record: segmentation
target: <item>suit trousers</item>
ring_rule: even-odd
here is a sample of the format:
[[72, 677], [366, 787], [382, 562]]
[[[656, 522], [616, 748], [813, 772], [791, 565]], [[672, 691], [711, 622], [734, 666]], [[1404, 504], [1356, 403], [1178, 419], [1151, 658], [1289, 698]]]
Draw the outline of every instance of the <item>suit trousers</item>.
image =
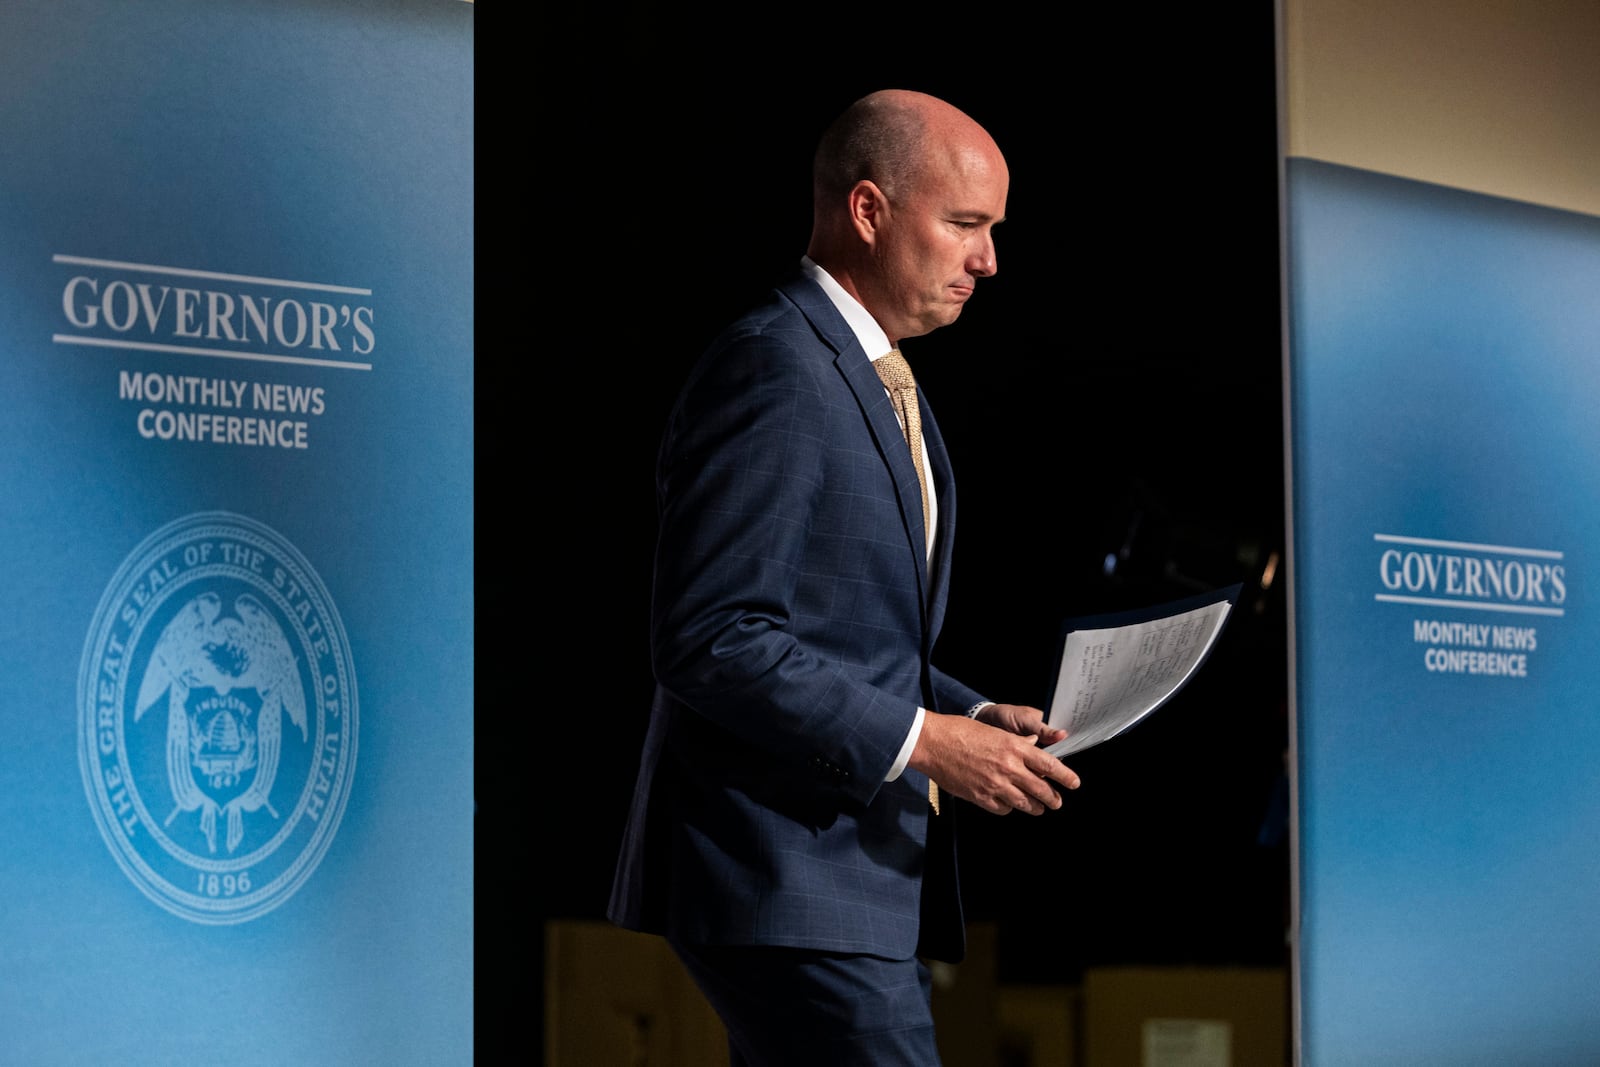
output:
[[728, 1029], [731, 1067], [936, 1067], [940, 1063], [931, 1011], [931, 975], [921, 959], [895, 960], [784, 947], [686, 945], [673, 940], [673, 948]]

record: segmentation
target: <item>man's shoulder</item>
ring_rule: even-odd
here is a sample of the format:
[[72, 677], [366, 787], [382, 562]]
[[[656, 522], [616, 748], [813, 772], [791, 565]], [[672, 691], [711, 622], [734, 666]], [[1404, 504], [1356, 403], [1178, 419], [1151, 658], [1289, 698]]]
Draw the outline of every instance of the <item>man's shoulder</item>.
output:
[[850, 329], [821, 288], [801, 275], [771, 289], [765, 297], [726, 326], [710, 343], [699, 362], [700, 374], [710, 367], [747, 356], [757, 356], [776, 368], [784, 364], [822, 369], [852, 349], [860, 350]]
[[848, 328], [819, 285], [799, 274], [771, 288], [762, 300], [748, 309], [723, 330], [711, 347], [757, 338], [769, 338], [801, 347], [837, 349], [849, 336]]
[[685, 381], [676, 408], [677, 418], [702, 417], [706, 410], [728, 404], [747, 411], [758, 397], [786, 396], [798, 403], [831, 405], [851, 402], [853, 382], [870, 364], [843, 318], [819, 286], [802, 276], [779, 285], [722, 330], [699, 356]]

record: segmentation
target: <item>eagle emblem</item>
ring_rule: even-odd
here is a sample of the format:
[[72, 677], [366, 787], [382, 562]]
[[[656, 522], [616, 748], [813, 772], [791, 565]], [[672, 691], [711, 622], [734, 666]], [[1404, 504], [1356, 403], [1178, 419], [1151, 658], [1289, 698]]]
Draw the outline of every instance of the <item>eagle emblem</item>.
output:
[[264, 809], [275, 819], [281, 817], [269, 801], [279, 761], [284, 715], [298, 728], [303, 741], [308, 737], [307, 706], [296, 657], [277, 620], [256, 597], [246, 592], [234, 598], [231, 614], [225, 614], [222, 598], [208, 591], [186, 602], [162, 630], [143, 678], [134, 709], [135, 723], [165, 697], [167, 710], [166, 771], [174, 805], [164, 824], [168, 827], [182, 813], [199, 812], [199, 827], [210, 853], [216, 854], [219, 815], [225, 818], [225, 849], [232, 855], [244, 838], [244, 815]]

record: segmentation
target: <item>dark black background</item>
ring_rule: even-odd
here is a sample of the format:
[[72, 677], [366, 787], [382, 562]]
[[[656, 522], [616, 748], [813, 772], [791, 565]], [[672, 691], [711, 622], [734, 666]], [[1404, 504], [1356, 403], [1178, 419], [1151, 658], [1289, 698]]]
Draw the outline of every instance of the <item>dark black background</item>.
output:
[[[1045, 703], [1058, 629], [1066, 617], [1142, 605], [1240, 581], [1245, 591], [1216, 653], [1180, 697], [1129, 733], [1070, 761], [1085, 782], [1060, 811], [1035, 819], [957, 811], [968, 920], [999, 923], [1001, 980], [1069, 982], [1097, 963], [1283, 963], [1289, 861], [1271, 810], [1287, 744], [1277, 142], [1273, 4], [1232, 5], [1135, 5], [1029, 19], [992, 4], [950, 14], [891, 6], [725, 23], [647, 4], [547, 24], [530, 49], [507, 49], [493, 13], [479, 23], [478, 234], [478, 930], [480, 967], [538, 968], [542, 920], [602, 918], [647, 717], [649, 580], [654, 530], [653, 457], [666, 413], [688, 367], [717, 330], [796, 264], [809, 234], [809, 159], [818, 134], [847, 103], [875, 88], [909, 87], [947, 98], [990, 129], [1011, 166], [1008, 220], [997, 232], [999, 275], [982, 282], [959, 323], [904, 346], [938, 419], [959, 478], [960, 510], [949, 615], [936, 658], [945, 669], [999, 700]], [[512, 70], [489, 101], [484, 69]], [[1279, 579], [1263, 592], [1261, 574], [1276, 553]], [[1123, 554], [1114, 577], [1104, 573], [1107, 553]]]

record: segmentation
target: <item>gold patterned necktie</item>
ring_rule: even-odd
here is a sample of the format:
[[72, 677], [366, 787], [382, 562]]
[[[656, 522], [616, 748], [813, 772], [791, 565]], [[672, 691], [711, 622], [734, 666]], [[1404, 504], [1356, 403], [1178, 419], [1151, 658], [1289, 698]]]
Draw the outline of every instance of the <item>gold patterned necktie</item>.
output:
[[[889, 353], [873, 361], [873, 365], [889, 394], [899, 418], [903, 434], [908, 445], [920, 489], [925, 535], [930, 529], [930, 512], [928, 490], [923, 460], [920, 410], [916, 389], [916, 382], [908, 363], [898, 349], [891, 349]], [[940, 814], [939, 790], [936, 783], [930, 778], [928, 784], [928, 798], [934, 814]]]
[[897, 349], [891, 349], [889, 353], [874, 361], [873, 365], [891, 397], [910, 451], [920, 490], [925, 535], [929, 532], [930, 514], [928, 491], [923, 461], [921, 421], [915, 379], [907, 361]]

